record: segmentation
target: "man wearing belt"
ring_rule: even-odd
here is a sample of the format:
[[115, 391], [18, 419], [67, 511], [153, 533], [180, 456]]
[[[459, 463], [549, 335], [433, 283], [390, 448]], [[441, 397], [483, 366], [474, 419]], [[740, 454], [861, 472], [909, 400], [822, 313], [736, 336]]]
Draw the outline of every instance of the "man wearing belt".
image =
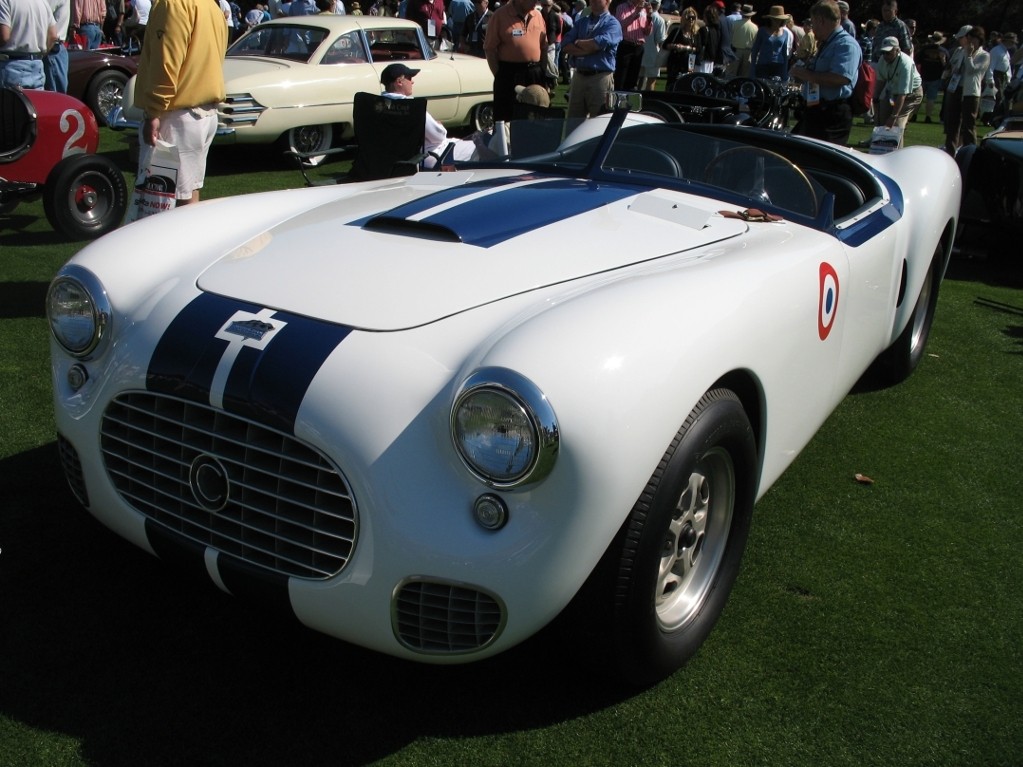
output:
[[45, 89], [65, 93], [68, 89], [68, 76], [69, 58], [64, 42], [68, 34], [71, 18], [71, 9], [70, 0], [49, 0], [55, 21], [58, 39], [43, 60], [45, 79]]
[[609, 0], [589, 0], [590, 15], [579, 18], [563, 39], [562, 50], [569, 56], [575, 71], [571, 81], [567, 114], [568, 118], [581, 118], [597, 116], [603, 112], [608, 94], [613, 91], [617, 49], [622, 39], [621, 23], [608, 11]]
[[878, 84], [881, 88], [879, 100], [878, 125], [883, 125], [889, 128], [896, 127], [904, 129], [910, 117], [919, 106], [923, 98], [922, 80], [913, 60], [905, 53], [900, 50], [899, 41], [893, 37], [883, 39], [881, 47], [881, 58], [876, 65]]
[[818, 0], [810, 10], [812, 30], [818, 42], [817, 56], [806, 65], [793, 67], [788, 71], [791, 77], [802, 82], [807, 105], [802, 118], [792, 132], [820, 139], [841, 145], [847, 145], [852, 122], [851, 96], [858, 78], [858, 70], [862, 54], [859, 44], [841, 26], [840, 12], [835, 0]]
[[535, 84], [546, 85], [544, 67], [541, 62], [546, 60], [547, 45], [546, 24], [542, 15], [535, 7], [535, 0], [508, 0], [494, 12], [488, 25], [484, 46], [485, 55], [491, 71], [494, 75], [494, 121], [512, 121], [516, 96], [515, 86], [520, 85], [526, 86]]
[[616, 53], [616, 64], [614, 76], [614, 87], [618, 90], [633, 90], [637, 86], [646, 36], [651, 32], [651, 23], [647, 8], [647, 0], [625, 0], [617, 6], [615, 17], [622, 27], [622, 38]]
[[106, 15], [106, 5], [105, 0], [73, 0], [72, 19], [74, 29], [86, 38], [86, 48], [90, 50], [98, 48], [103, 40], [103, 32], [102, 25]]
[[57, 32], [52, 13], [46, 0], [0, 0], [0, 86], [15, 88], [42, 89], [45, 81], [42, 59], [57, 39]]
[[135, 105], [143, 110], [145, 120], [140, 128], [140, 169], [148, 166], [157, 138], [176, 146], [179, 160], [176, 194], [177, 206], [199, 201], [205, 174], [207, 154], [217, 129], [217, 104], [226, 98], [222, 67], [227, 45], [227, 27], [218, 4], [210, 0], [156, 0], [152, 6], [147, 27], [147, 39], [140, 56], [134, 98]]
[[758, 29], [752, 18], [756, 13], [751, 4], [741, 5], [741, 22], [733, 24], [731, 28], [731, 45], [735, 58], [727, 65], [726, 74], [748, 77], [751, 69], [751, 53], [753, 44], [757, 37]]

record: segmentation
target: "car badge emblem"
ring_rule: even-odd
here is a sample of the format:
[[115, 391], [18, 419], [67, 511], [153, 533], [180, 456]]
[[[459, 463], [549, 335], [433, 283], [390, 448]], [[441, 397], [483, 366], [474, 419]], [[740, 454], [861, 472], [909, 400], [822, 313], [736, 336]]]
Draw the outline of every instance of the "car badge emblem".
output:
[[189, 485], [193, 496], [201, 508], [212, 513], [218, 513], [226, 507], [230, 493], [230, 482], [228, 474], [222, 463], [216, 458], [207, 454], [202, 454], [193, 460], [189, 470]]
[[224, 331], [224, 332], [239, 336], [246, 339], [257, 341], [261, 341], [265, 335], [275, 329], [274, 324], [255, 319], [232, 321]]

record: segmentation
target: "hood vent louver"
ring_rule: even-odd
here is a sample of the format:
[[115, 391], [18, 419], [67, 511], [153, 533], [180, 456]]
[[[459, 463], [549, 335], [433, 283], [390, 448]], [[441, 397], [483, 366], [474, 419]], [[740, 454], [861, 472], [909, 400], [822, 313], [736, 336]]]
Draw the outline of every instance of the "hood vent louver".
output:
[[404, 236], [448, 242], [463, 242], [462, 237], [449, 227], [425, 221], [417, 221], [386, 215], [379, 215], [367, 220], [364, 225], [364, 229], [374, 231]]

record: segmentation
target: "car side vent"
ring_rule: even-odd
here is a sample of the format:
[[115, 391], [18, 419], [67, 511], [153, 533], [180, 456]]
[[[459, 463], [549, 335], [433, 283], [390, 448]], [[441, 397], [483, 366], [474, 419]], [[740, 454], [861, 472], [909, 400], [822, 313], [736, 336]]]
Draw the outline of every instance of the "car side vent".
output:
[[364, 229], [398, 235], [448, 242], [462, 242], [460, 235], [448, 227], [427, 222], [409, 220], [387, 215], [380, 215], [369, 219], [364, 225]]
[[71, 490], [79, 502], [85, 507], [89, 507], [89, 502], [82, 468], [78, 452], [68, 439], [58, 432], [57, 439], [57, 446], [63, 469]]
[[490, 644], [500, 632], [504, 624], [504, 611], [500, 603], [491, 595], [468, 586], [422, 580], [412, 580], [403, 584], [395, 593], [392, 604], [392, 620], [395, 633], [400, 642], [414, 651], [432, 654], [458, 654], [476, 651]]

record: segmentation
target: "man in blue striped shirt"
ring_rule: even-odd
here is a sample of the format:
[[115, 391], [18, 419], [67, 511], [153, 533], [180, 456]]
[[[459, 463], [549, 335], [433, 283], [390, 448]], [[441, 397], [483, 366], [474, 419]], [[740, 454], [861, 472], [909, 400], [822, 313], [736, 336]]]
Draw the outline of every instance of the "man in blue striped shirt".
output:
[[570, 84], [568, 114], [569, 119], [598, 116], [604, 110], [607, 96], [614, 88], [614, 74], [618, 46], [623, 37], [621, 24], [608, 10], [609, 0], [589, 0], [590, 14], [580, 18], [563, 38], [562, 47], [575, 71]]

